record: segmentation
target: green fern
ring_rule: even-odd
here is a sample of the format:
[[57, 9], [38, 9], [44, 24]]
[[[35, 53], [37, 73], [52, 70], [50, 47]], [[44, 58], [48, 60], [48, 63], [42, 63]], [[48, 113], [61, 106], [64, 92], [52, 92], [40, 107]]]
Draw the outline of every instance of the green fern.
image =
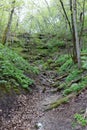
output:
[[24, 73], [29, 73], [29, 74], [33, 72], [36, 73], [38, 73], [39, 72], [37, 68], [35, 67], [30, 66], [29, 63], [16, 53], [7, 47], [6, 47], [1, 44], [0, 45], [0, 74], [1, 84], [2, 82], [4, 83], [3, 81], [9, 82], [9, 79], [14, 79], [16, 83], [17, 81], [18, 83], [21, 87], [22, 87], [26, 89], [29, 89], [29, 85], [31, 85], [34, 81], [26, 76]]
[[77, 123], [78, 123], [83, 126], [86, 126], [87, 124], [87, 119], [86, 119], [80, 114], [76, 113], [74, 116], [75, 120], [76, 118]]

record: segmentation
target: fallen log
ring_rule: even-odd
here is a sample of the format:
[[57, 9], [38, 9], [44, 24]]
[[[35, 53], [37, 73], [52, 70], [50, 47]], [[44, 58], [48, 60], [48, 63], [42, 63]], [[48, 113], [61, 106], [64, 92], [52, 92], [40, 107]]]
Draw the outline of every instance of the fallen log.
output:
[[44, 110], [47, 111], [48, 111], [58, 107], [62, 104], [66, 103], [72, 98], [76, 97], [76, 93], [73, 93], [65, 97], [63, 97], [59, 99], [55, 102], [50, 104], [50, 106]]

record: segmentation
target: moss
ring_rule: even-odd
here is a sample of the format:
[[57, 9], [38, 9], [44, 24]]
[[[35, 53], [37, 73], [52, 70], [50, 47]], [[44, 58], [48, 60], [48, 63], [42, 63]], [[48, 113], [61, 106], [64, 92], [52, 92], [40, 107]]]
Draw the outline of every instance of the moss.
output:
[[46, 110], [46, 111], [49, 110], [59, 107], [60, 105], [68, 102], [70, 98], [74, 97], [75, 95], [76, 94], [71, 94], [65, 97], [63, 97], [59, 99], [55, 102], [51, 104], [50, 105]]

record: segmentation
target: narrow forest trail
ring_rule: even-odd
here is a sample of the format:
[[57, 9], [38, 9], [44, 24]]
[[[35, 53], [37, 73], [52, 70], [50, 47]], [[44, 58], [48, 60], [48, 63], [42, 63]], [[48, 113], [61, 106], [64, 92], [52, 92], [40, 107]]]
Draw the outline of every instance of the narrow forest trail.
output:
[[[54, 84], [54, 79], [56, 75], [56, 72], [53, 70], [43, 70], [45, 71], [41, 71], [38, 75], [33, 77], [33, 78], [35, 81], [32, 93], [28, 92], [25, 91], [17, 94], [18, 93], [12, 92], [10, 95], [9, 93], [4, 96], [3, 98], [3, 95], [0, 99], [0, 130], [87, 130], [87, 127], [81, 127], [80, 125], [73, 123], [74, 119], [73, 118], [75, 113], [79, 113], [80, 111], [85, 110], [87, 102], [87, 89], [84, 93], [83, 91], [77, 98], [70, 99], [72, 100], [66, 104], [64, 104], [60, 106], [59, 107], [49, 111], [44, 111], [48, 106], [51, 103], [55, 101], [61, 97], [61, 92], [58, 92], [54, 93], [55, 89], [55, 88], [52, 87], [53, 82]], [[37, 128], [38, 124], [39, 124], [42, 126]], [[31, 54], [30, 57], [34, 58], [33, 53], [31, 57]], [[31, 52], [34, 52], [34, 50], [31, 50]]]
[[[7, 95], [3, 101], [1, 102], [0, 103], [0, 130], [87, 130], [87, 128], [77, 125], [74, 127], [72, 127], [73, 121], [73, 116], [75, 113], [85, 109], [87, 102], [87, 90], [75, 99], [72, 99], [70, 103], [64, 104], [57, 108], [49, 111], [44, 111], [47, 104], [54, 101], [59, 98], [60, 98], [61, 95], [58, 93], [52, 93], [53, 89], [54, 88], [51, 88], [52, 79], [48, 78], [49, 77], [50, 77], [52, 72], [51, 72], [47, 74], [47, 73], [42, 74], [44, 73], [38, 75], [35, 80], [35, 88], [31, 94], [27, 92], [15, 96], [15, 97]], [[39, 123], [43, 124], [42, 125], [42, 127], [38, 128], [36, 128], [36, 125]], [[46, 87], [46, 89], [43, 93], [43, 88]], [[51, 74], [50, 75], [50, 76], [47, 75]], [[48, 82], [49, 81], [51, 82]]]
[[87, 0], [1, 0], [0, 3], [0, 130], [87, 130]]

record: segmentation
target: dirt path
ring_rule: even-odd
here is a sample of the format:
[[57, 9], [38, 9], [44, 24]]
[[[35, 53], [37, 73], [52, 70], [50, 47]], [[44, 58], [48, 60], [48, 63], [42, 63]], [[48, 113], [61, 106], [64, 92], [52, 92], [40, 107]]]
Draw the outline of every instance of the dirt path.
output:
[[[36, 85], [33, 91], [33, 93], [24, 92], [24, 93], [18, 95], [16, 94], [11, 95], [7, 95], [0, 99], [0, 130], [87, 130], [87, 128], [86, 127], [82, 127], [79, 125], [72, 127], [73, 119], [74, 114], [83, 110], [85, 110], [87, 103], [87, 90], [75, 99], [72, 99], [70, 103], [65, 104], [53, 110], [46, 112], [44, 112], [44, 110], [47, 104], [54, 101], [59, 98], [60, 98], [61, 95], [58, 93], [52, 94], [53, 88], [51, 88], [51, 83], [53, 82], [51, 78], [51, 74], [50, 73], [48, 74], [47, 75], [42, 73], [35, 79], [35, 85]], [[37, 128], [38, 125], [40, 125], [41, 126]], [[44, 89], [45, 87], [47, 89]], [[44, 90], [44, 93], [43, 91]]]

